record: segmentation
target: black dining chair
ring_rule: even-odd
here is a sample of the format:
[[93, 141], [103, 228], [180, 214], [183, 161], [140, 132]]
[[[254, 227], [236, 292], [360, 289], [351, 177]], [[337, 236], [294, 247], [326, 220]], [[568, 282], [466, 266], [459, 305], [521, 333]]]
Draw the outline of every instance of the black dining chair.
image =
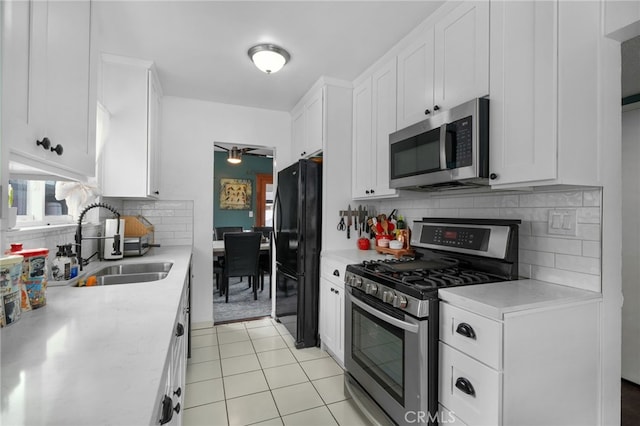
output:
[[225, 253], [225, 259], [222, 276], [223, 290], [225, 294], [225, 303], [228, 303], [229, 283], [229, 277], [237, 277], [250, 276], [250, 282], [253, 286], [254, 300], [257, 300], [257, 288], [258, 278], [260, 274], [259, 262], [260, 246], [262, 234], [257, 232], [243, 232], [241, 233], [227, 233], [224, 235]]
[[[272, 254], [271, 245], [270, 245], [268, 253], [260, 253], [260, 261], [259, 261], [261, 273], [261, 292], [264, 288], [264, 278], [265, 274], [271, 275]], [[255, 226], [251, 228], [255, 232], [261, 232], [263, 237], [267, 239], [271, 242], [272, 235], [273, 231], [273, 227], [261, 227]], [[271, 299], [271, 286], [268, 288], [270, 289], [269, 296]]]
[[[236, 226], [229, 227], [213, 227], [213, 240], [222, 241], [225, 233], [236, 232], [243, 232], [243, 228]], [[220, 295], [224, 294], [223, 293], [223, 288], [219, 287], [220, 277], [221, 273], [222, 275], [224, 264], [224, 257], [222, 256], [214, 260], [213, 267], [213, 271], [215, 276], [216, 282], [216, 289], [220, 289]]]

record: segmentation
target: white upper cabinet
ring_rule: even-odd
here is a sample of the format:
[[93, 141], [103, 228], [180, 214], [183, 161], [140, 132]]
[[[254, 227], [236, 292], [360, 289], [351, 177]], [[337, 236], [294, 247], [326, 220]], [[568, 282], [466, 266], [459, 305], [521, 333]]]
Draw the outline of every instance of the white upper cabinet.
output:
[[398, 191], [389, 188], [389, 134], [396, 130], [396, 60], [393, 59], [372, 74], [353, 90], [353, 140], [352, 199], [380, 198], [396, 196]]
[[489, 95], [489, 2], [480, 0], [463, 3], [438, 22], [435, 27], [434, 110], [436, 106], [443, 110], [447, 110], [471, 99]]
[[640, 2], [636, 1], [621, 0], [608, 0], [604, 2], [605, 10], [605, 34], [619, 41], [626, 41], [636, 36], [640, 35]]
[[491, 93], [490, 108], [491, 172], [498, 176], [492, 183], [510, 183], [544, 179], [554, 179], [556, 175], [557, 148], [556, 125], [557, 105], [553, 102], [557, 75], [557, 3], [546, 2], [500, 2], [492, 4], [491, 29]]
[[426, 118], [433, 112], [434, 88], [434, 38], [433, 27], [426, 32], [423, 38], [415, 42], [400, 53], [397, 58], [397, 128], [403, 128]]
[[104, 54], [102, 58], [101, 86], [102, 90], [101, 99], [109, 114], [109, 124], [102, 154], [102, 176], [101, 183], [104, 196], [140, 198], [157, 198], [159, 194], [158, 179], [158, 148], [161, 90], [152, 62]]
[[305, 95], [301, 103], [296, 106], [292, 112], [292, 154], [294, 159], [307, 158], [317, 154], [322, 151], [323, 143], [323, 128], [324, 124], [323, 111], [324, 106], [323, 97], [323, 88], [321, 87]]
[[91, 90], [95, 67], [91, 62], [91, 3], [87, 1], [7, 1], [2, 3], [3, 13], [3, 97], [3, 139], [9, 146], [11, 160], [41, 169], [49, 173], [80, 179], [95, 175], [95, 103], [89, 100], [95, 96], [95, 91]]
[[441, 111], [455, 106], [473, 98], [489, 95], [489, 3], [485, 1], [472, 1], [463, 3], [446, 15], [424, 33], [422, 37], [399, 53], [398, 57], [397, 100], [397, 128], [404, 128]]
[[526, 1], [522, 2], [496, 2], [491, 5], [491, 82], [490, 123], [491, 151], [490, 155], [491, 183], [494, 188], [561, 184], [600, 185], [600, 157], [602, 150], [598, 127], [600, 98], [600, 90], [584, 90], [599, 87], [598, 73], [600, 68], [601, 46], [601, 10], [598, 2], [543, 2]]

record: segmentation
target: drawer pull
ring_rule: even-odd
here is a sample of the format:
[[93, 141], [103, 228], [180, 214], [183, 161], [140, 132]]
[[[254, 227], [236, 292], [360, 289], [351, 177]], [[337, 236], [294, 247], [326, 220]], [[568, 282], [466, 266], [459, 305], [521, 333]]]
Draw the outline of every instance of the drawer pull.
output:
[[460, 334], [468, 338], [472, 339], [476, 339], [476, 335], [473, 329], [469, 324], [465, 323], [461, 323], [457, 326], [456, 331], [456, 333]]
[[341, 276], [340, 275], [339, 270], [337, 269], [333, 271], [333, 275], [337, 277]]
[[457, 388], [466, 394], [475, 397], [475, 390], [471, 383], [465, 378], [461, 377], [456, 380], [455, 387]]

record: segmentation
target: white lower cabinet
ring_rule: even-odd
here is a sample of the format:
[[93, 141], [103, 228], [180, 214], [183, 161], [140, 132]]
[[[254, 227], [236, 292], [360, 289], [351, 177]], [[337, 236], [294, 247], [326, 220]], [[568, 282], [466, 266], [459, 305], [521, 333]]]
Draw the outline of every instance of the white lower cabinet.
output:
[[525, 424], [584, 425], [599, 424], [599, 327], [600, 305], [596, 300], [544, 308], [528, 309], [503, 314], [502, 320], [486, 317], [444, 302], [440, 302], [439, 397], [441, 423], [473, 425], [520, 425]]
[[321, 258], [321, 265], [320, 294], [320, 332], [322, 347], [333, 355], [340, 364], [344, 366], [344, 320], [345, 316], [344, 307], [344, 276], [346, 269], [346, 264], [340, 262], [333, 259]]
[[168, 353], [161, 387], [159, 391], [152, 420], [152, 424], [182, 425], [182, 412], [184, 408], [184, 396], [186, 380], [186, 361], [188, 353], [189, 319], [190, 271], [186, 280], [173, 329], [173, 337]]

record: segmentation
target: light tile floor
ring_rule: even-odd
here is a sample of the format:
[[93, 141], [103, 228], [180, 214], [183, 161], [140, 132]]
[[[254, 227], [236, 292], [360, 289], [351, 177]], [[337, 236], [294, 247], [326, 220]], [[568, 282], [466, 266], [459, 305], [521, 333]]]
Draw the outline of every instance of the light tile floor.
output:
[[356, 426], [369, 424], [343, 389], [343, 370], [327, 353], [318, 348], [295, 349], [293, 339], [282, 325], [270, 319], [221, 325], [210, 328], [191, 330], [192, 357], [188, 360], [183, 419], [184, 426], [252, 425], [321, 426], [329, 425]]

